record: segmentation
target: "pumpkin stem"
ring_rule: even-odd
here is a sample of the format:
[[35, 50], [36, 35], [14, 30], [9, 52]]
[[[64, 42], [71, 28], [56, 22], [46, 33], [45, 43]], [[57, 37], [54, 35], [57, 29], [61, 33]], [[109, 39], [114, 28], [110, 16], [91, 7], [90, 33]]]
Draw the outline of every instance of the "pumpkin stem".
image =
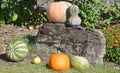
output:
[[61, 54], [61, 51], [60, 50], [56, 51], [59, 53], [57, 54]]
[[72, 4], [74, 5], [76, 1], [73, 1]]

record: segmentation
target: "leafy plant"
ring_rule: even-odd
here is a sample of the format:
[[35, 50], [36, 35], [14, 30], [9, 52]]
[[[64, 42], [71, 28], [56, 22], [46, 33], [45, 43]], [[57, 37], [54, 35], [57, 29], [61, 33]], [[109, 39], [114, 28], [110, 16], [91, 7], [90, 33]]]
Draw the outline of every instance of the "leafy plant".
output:
[[6, 23], [5, 22], [4, 20], [0, 20], [0, 26], [2, 26]]
[[2, 8], [0, 8], [1, 10], [0, 17], [1, 15], [0, 19], [5, 20], [3, 21], [7, 21], [5, 22], [8, 23], [16, 21], [18, 17], [17, 13], [13, 10], [15, 10], [15, 7], [17, 0], [2, 0], [0, 7]]
[[101, 3], [100, 11], [101, 9], [100, 13], [101, 11], [101, 16], [102, 22], [101, 23], [102, 25], [100, 26], [104, 26], [107, 27], [111, 26], [110, 23], [113, 23], [120, 22], [120, 4], [119, 0], [115, 0], [114, 3], [110, 4], [104, 4], [102, 5]]
[[99, 7], [99, 3], [100, 5], [101, 0], [79, 0], [74, 3], [78, 5], [80, 10], [79, 15], [82, 19], [82, 24], [88, 27], [95, 28], [99, 22], [100, 12]]
[[36, 24], [34, 25], [39, 24], [43, 22], [47, 22], [46, 12], [40, 12], [37, 14], [35, 14], [29, 18], [29, 24]]
[[24, 37], [13, 37], [9, 39], [11, 40], [9, 40], [12, 44], [16, 42], [17, 41], [21, 41], [26, 43], [28, 47], [30, 52], [38, 52], [38, 49], [36, 45], [35, 44], [35, 36], [29, 36], [31, 35]]
[[[73, 4], [78, 5], [80, 10], [79, 13], [80, 18], [81, 16], [82, 22], [82, 26], [84, 26], [94, 28], [100, 28], [107, 27], [111, 26], [111, 23], [114, 23], [112, 22], [116, 23], [120, 22], [120, 4], [119, 0], [115, 0], [114, 3], [110, 4], [101, 3], [104, 1], [102, 0], [61, 0], [64, 1], [68, 1], [72, 3]], [[57, 1], [62, 1], [60, 0], [54, 0]]]
[[4, 24], [4, 22], [7, 24], [14, 24], [21, 25], [38, 24], [38, 23], [47, 21], [46, 16], [45, 18], [45, 14], [39, 12], [39, 14], [36, 14], [36, 11], [34, 7], [35, 5], [31, 0], [27, 1], [29, 0], [23, 0], [19, 1], [15, 0], [2, 0], [0, 3], [0, 17], [1, 15], [0, 20], [0, 24]]
[[104, 29], [103, 33], [104, 33], [106, 40], [106, 53], [104, 57], [104, 60], [107, 61], [111, 61], [117, 63], [119, 63], [120, 65], [120, 25], [115, 25], [117, 26], [112, 26], [106, 29]]
[[25, 37], [24, 38], [28, 40], [29, 48], [30, 50], [28, 51], [37, 53], [39, 50], [36, 45], [35, 42], [36, 44], [36, 38], [35, 40], [36, 36], [33, 36], [29, 35]]
[[29, 40], [27, 38], [23, 37], [13, 37], [9, 39], [9, 42], [13, 43], [12, 44], [16, 42], [16, 41], [20, 41], [25, 42], [29, 47]]
[[[71, 1], [67, 0], [63, 0], [65, 1], [69, 1], [70, 2], [75, 5], [78, 5], [80, 10], [79, 11], [79, 16], [81, 17], [82, 21], [82, 25], [85, 26], [89, 27], [94, 28], [98, 25], [100, 16], [100, 8], [99, 7], [101, 0], [73, 0]], [[59, 0], [54, 0], [57, 1]]]

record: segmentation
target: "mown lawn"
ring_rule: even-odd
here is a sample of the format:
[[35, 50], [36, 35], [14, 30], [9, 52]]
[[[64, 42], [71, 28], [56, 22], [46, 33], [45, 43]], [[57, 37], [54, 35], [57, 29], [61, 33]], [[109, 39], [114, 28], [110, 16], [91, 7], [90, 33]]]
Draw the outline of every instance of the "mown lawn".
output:
[[30, 64], [24, 65], [26, 64], [22, 65], [24, 64], [17, 64], [13, 66], [0, 66], [0, 73], [120, 73], [120, 69], [114, 69], [113, 66], [108, 66], [110, 65], [106, 66], [104, 66], [100, 65], [102, 66], [99, 65], [93, 68], [90, 68], [86, 70], [82, 71], [78, 71], [72, 68], [70, 70], [66, 71], [56, 71], [49, 69], [45, 66], [39, 65]]

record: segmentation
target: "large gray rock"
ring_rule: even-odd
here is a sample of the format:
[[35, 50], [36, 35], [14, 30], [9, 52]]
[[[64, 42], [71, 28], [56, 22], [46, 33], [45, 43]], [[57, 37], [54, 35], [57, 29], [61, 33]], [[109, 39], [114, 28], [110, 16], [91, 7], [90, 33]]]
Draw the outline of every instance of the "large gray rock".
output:
[[50, 3], [54, 2], [54, 0], [36, 0], [37, 2], [38, 7], [39, 6], [41, 11], [45, 11]]
[[39, 28], [39, 32], [38, 32], [36, 40], [36, 44], [39, 50], [38, 54], [40, 55], [44, 64], [47, 64], [49, 61], [50, 55], [54, 53], [57, 53], [58, 49], [59, 50], [63, 53], [65, 53], [69, 55], [71, 58], [74, 54], [75, 55], [83, 56], [87, 58], [91, 64], [91, 65], [95, 65], [99, 63], [103, 64], [103, 57], [105, 53], [105, 39], [101, 31], [99, 30], [87, 28], [80, 27], [76, 26], [72, 27], [67, 27], [63, 24], [52, 24], [48, 23], [50, 24], [43, 24], [45, 25], [41, 28]]

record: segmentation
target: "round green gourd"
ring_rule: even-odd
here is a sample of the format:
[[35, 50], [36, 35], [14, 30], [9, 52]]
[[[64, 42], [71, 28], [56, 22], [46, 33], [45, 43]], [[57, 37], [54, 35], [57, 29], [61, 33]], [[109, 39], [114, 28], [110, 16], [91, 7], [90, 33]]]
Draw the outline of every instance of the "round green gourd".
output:
[[75, 56], [71, 58], [71, 66], [74, 68], [78, 70], [84, 70], [90, 67], [88, 66], [90, 65], [88, 60], [86, 58], [79, 56]]
[[21, 61], [22, 60], [28, 55], [29, 51], [28, 47], [27, 47], [26, 43], [25, 43], [22, 41], [17, 41], [13, 43], [10, 42], [7, 47], [6, 50], [6, 54], [9, 59], [13, 61]]
[[79, 7], [76, 5], [72, 5], [68, 8], [68, 12], [70, 16], [78, 16], [79, 11]]

